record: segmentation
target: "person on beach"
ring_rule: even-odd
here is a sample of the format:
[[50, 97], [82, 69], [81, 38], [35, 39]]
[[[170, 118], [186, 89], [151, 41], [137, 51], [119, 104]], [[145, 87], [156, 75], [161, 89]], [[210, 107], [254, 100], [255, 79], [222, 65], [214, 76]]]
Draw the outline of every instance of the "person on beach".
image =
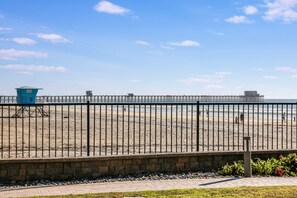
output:
[[244, 120], [244, 115], [241, 111], [240, 116], [240, 121], [243, 122]]
[[236, 115], [235, 120], [236, 125], [238, 122], [238, 117]]
[[285, 120], [286, 113], [284, 112], [283, 111], [282, 118], [283, 123]]
[[209, 110], [207, 108], [206, 110], [206, 114], [208, 117], [209, 113]]

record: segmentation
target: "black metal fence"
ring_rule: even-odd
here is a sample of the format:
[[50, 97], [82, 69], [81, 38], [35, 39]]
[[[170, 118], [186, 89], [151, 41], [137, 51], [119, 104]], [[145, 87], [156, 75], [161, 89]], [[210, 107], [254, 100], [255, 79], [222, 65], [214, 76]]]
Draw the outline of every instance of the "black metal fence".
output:
[[91, 156], [158, 153], [218, 151], [243, 151], [243, 136], [250, 136], [252, 149], [257, 150], [284, 149], [297, 149], [296, 118], [297, 107], [296, 103], [83, 103], [53, 103], [51, 104], [25, 105], [7, 104], [0, 104], [0, 158], [29, 158], [62, 157]]

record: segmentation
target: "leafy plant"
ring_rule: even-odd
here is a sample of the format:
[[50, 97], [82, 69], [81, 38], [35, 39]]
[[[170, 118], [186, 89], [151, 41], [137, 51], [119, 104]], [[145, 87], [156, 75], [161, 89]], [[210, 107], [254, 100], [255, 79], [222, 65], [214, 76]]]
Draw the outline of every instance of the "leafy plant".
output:
[[241, 160], [242, 161], [235, 162], [231, 165], [228, 165], [228, 164], [223, 167], [219, 172], [219, 174], [226, 175], [242, 175], [244, 174], [244, 170], [243, 161]]
[[[286, 176], [297, 176], [297, 157], [296, 153], [292, 153], [287, 156], [284, 156], [280, 155], [279, 159], [271, 158], [270, 158], [266, 160], [262, 160], [258, 158], [252, 160], [252, 170], [253, 174], [258, 175], [265, 175]], [[220, 175], [243, 175], [244, 173], [244, 167], [242, 159], [241, 161], [234, 162], [234, 163], [230, 165], [228, 164], [222, 167], [223, 168], [218, 171]]]

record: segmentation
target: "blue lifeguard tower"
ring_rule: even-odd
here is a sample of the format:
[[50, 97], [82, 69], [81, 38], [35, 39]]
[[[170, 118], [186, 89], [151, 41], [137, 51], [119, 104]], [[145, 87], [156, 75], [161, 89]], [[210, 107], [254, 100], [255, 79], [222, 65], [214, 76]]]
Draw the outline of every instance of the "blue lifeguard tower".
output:
[[[17, 104], [20, 104], [21, 108], [12, 116], [15, 117], [21, 117], [27, 114], [31, 115], [29, 116], [39, 115], [44, 116], [48, 116], [48, 115], [43, 109], [43, 105], [35, 105], [36, 103], [36, 96], [38, 92], [38, 90], [42, 90], [42, 88], [38, 88], [26, 86], [22, 86], [24, 87], [16, 88], [17, 92]], [[33, 109], [33, 111], [30, 110]]]

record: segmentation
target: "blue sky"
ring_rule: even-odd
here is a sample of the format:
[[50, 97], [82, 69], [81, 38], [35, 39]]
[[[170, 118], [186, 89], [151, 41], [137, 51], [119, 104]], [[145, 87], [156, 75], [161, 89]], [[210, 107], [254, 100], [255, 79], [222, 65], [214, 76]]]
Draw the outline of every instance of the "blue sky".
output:
[[257, 90], [267, 98], [297, 98], [296, 88], [297, 82], [297, 0], [252, 0], [248, 1], [214, 0], [110, 0], [106, 1], [94, 0], [39, 0], [1, 0], [0, 5], [0, 95], [11, 95], [16, 93], [14, 88], [26, 85], [45, 88], [41, 94], [60, 95], [65, 94], [85, 94], [85, 90], [93, 90], [93, 94], [198, 94], [240, 95], [245, 90]]

